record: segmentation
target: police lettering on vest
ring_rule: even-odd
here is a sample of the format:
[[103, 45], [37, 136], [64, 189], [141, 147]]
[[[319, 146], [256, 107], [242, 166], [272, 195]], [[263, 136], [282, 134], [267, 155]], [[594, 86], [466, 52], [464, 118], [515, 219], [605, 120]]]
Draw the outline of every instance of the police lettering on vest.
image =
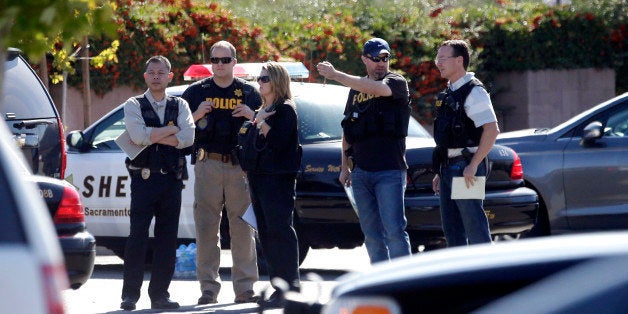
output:
[[[152, 172], [173, 173], [180, 179], [187, 179], [188, 176], [187, 171], [185, 155], [189, 153], [189, 149], [178, 149], [173, 146], [155, 143], [143, 150], [135, 159], [131, 160], [127, 157], [126, 164], [134, 167], [148, 169]], [[177, 120], [179, 112], [178, 107], [178, 103], [173, 96], [167, 96], [166, 106], [163, 124], [160, 120], [149, 101], [144, 95], [134, 97], [140, 104], [142, 116], [147, 127], [152, 127], [156, 128], [171, 125], [177, 126]]]
[[[197, 106], [203, 101], [212, 101], [214, 105], [213, 109], [207, 115], [196, 122], [195, 137], [195, 150], [202, 148], [208, 152], [213, 152], [223, 154], [230, 154], [237, 144], [237, 135], [241, 125], [247, 119], [243, 117], [236, 118], [232, 116], [233, 111], [238, 104], [246, 104], [247, 98], [253, 91], [254, 87], [248, 84], [243, 80], [239, 78], [234, 78], [234, 83], [232, 88], [232, 92], [219, 87], [214, 83], [212, 78], [208, 78], [190, 87], [195, 90], [189, 93], [196, 99], [189, 102], [192, 107], [193, 103]], [[194, 163], [195, 159], [193, 155], [192, 162]], [[222, 96], [216, 96], [216, 94], [222, 94]]]
[[374, 103], [375, 96], [360, 92], [355, 91], [354, 95], [350, 95], [351, 104], [347, 113], [341, 123], [346, 141], [351, 144], [373, 136], [381, 136], [399, 139], [407, 137], [408, 127], [408, 122], [410, 115], [411, 108], [407, 105], [403, 106], [397, 105], [393, 106], [388, 103]]

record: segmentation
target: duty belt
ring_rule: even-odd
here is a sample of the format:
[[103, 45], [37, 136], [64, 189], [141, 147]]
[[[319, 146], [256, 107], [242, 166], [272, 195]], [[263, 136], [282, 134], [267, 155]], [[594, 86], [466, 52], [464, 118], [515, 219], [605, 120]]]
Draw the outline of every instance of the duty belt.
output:
[[137, 167], [129, 165], [128, 169], [131, 175], [138, 174], [140, 174], [143, 179], [146, 180], [149, 178], [152, 173], [155, 174], [159, 174], [164, 175], [170, 173], [166, 170], [162, 169], [154, 169]]
[[222, 154], [218, 153], [208, 152], [203, 148], [199, 148], [196, 154], [197, 158], [197, 162], [203, 161], [207, 159], [210, 159], [223, 162], [224, 163], [230, 163], [231, 161], [231, 156], [227, 154]]

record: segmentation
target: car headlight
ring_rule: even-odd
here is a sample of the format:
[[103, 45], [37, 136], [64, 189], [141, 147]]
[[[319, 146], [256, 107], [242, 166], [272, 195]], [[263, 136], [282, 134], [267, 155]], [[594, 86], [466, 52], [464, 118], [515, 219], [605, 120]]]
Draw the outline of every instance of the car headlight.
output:
[[394, 299], [387, 297], [380, 296], [358, 297], [350, 297], [340, 297], [331, 301], [323, 307], [322, 313], [325, 314], [401, 314], [400, 307]]

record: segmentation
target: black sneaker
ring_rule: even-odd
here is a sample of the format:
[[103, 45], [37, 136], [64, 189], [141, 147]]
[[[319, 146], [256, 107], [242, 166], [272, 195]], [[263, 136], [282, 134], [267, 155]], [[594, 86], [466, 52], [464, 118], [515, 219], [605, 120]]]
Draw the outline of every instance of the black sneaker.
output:
[[177, 302], [173, 301], [168, 298], [161, 298], [163, 299], [153, 300], [151, 302], [151, 309], [177, 309], [181, 306]]
[[278, 291], [274, 291], [267, 300], [264, 300], [260, 298], [257, 303], [260, 307], [260, 308], [264, 309], [283, 308], [285, 304], [285, 299], [282, 292]]
[[127, 311], [132, 311], [136, 309], [136, 301], [133, 300], [129, 298], [124, 298], [122, 302], [121, 303], [120, 308]]

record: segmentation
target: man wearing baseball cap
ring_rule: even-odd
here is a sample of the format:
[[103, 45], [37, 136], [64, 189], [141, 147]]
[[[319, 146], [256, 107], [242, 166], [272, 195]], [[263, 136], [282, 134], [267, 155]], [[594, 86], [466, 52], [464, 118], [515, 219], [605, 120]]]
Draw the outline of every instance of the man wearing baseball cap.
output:
[[410, 115], [408, 82], [400, 75], [389, 71], [389, 61], [391, 57], [391, 51], [387, 42], [380, 38], [372, 38], [364, 44], [361, 59], [366, 68], [367, 75], [362, 77], [350, 75], [337, 70], [328, 62], [318, 63], [317, 69], [321, 75], [351, 88], [344, 113], [345, 117], [341, 124], [343, 128], [343, 148], [341, 172], [339, 178], [341, 183], [352, 187], [357, 207], [360, 224], [365, 237], [365, 243], [371, 263], [386, 261], [393, 258], [411, 254], [408, 234], [405, 230], [407, 223], [405, 215], [404, 196], [406, 185], [406, 176], [405, 141]]

